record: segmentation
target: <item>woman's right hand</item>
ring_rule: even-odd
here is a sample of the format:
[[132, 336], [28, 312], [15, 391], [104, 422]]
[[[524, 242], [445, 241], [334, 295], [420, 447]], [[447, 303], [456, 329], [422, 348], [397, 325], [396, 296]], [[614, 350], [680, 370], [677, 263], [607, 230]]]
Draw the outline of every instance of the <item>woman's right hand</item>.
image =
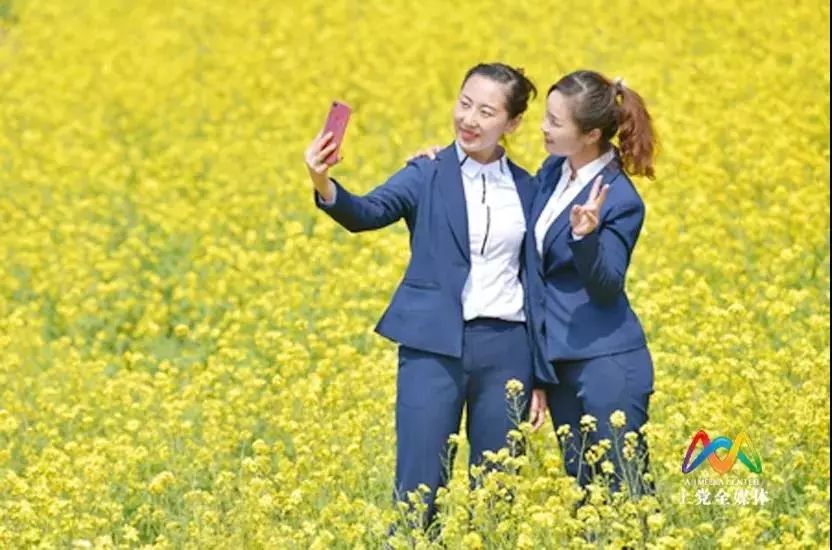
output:
[[[334, 193], [334, 186], [328, 176], [328, 171], [331, 166], [324, 161], [337, 147], [337, 143], [332, 140], [333, 135], [331, 131], [324, 134], [321, 131], [307, 148], [305, 154], [305, 162], [311, 179], [316, 189], [324, 201], [329, 201]], [[333, 165], [339, 163], [341, 158], [337, 157]]]
[[418, 151], [413, 155], [407, 158], [407, 162], [412, 161], [420, 157], [427, 156], [431, 160], [435, 160], [437, 155], [442, 149], [439, 145], [434, 145]]

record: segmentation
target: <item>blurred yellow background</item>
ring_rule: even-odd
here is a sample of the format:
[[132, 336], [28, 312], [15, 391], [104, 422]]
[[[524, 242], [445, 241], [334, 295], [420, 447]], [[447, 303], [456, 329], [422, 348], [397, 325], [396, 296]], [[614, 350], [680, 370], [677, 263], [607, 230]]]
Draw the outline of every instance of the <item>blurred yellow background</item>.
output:
[[[646, 100], [661, 139], [656, 181], [635, 181], [647, 205], [646, 222], [628, 275], [628, 294], [647, 331], [657, 368], [648, 433], [661, 513], [631, 503], [570, 511], [574, 489], [562, 471], [551, 424], [531, 438], [530, 464], [514, 479], [515, 502], [488, 507], [489, 495], [466, 489], [464, 455], [458, 459], [443, 518], [447, 548], [678, 547], [827, 547], [829, 542], [829, 5], [816, 2], [637, 1], [527, 2], [290, 1], [0, 1], [0, 448], [0, 547], [376, 548], [397, 511], [391, 504], [396, 346], [371, 333], [409, 257], [405, 226], [353, 237], [315, 210], [302, 152], [320, 128], [332, 98], [346, 100], [354, 109], [336, 176], [355, 192], [372, 189], [422, 146], [452, 141], [451, 108], [466, 70], [477, 62], [498, 60], [524, 68], [541, 92], [508, 145], [514, 160], [533, 172], [545, 158], [539, 127], [545, 92], [562, 74], [584, 67], [622, 78]], [[706, 506], [680, 502], [682, 458], [693, 434], [702, 427], [713, 436], [748, 432], [760, 453], [769, 499], [765, 506]], [[429, 547], [421, 535], [410, 532], [413, 544]]]

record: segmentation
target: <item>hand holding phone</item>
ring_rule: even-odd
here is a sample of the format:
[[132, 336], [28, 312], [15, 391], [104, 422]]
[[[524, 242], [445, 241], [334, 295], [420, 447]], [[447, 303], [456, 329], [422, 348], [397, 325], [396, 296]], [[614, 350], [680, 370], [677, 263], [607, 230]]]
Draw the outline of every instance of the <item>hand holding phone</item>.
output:
[[338, 101], [333, 101], [332, 105], [328, 114], [322, 134], [332, 133], [332, 137], [328, 143], [335, 144], [335, 149], [323, 160], [327, 165], [332, 166], [339, 160], [340, 148], [351, 113], [351, 108], [345, 103]]
[[325, 201], [329, 201], [334, 194], [334, 185], [327, 175], [328, 168], [339, 161], [340, 147], [351, 111], [348, 105], [334, 100], [324, 127], [305, 151], [305, 160], [310, 177], [316, 190]]

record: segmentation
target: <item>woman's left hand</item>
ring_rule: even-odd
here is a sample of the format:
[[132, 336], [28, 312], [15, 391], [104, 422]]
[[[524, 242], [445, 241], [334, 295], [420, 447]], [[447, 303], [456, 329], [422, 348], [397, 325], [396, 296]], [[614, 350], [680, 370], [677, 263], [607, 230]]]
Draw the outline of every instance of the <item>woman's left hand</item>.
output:
[[547, 404], [545, 390], [541, 389], [533, 389], [532, 394], [532, 398], [529, 413], [529, 421], [532, 425], [534, 431], [538, 430], [544, 423]]
[[594, 182], [588, 200], [582, 205], [574, 205], [570, 213], [570, 222], [573, 234], [578, 237], [582, 237], [589, 234], [596, 229], [600, 215], [600, 211], [609, 191], [609, 185], [606, 184], [601, 187], [602, 176], [598, 176]]

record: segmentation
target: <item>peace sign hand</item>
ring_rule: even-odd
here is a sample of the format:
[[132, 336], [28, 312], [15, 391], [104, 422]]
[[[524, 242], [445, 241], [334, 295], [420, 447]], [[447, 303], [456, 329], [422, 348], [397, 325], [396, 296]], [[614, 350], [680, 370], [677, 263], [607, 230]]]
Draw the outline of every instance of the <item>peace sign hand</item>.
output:
[[600, 215], [600, 210], [606, 198], [609, 191], [609, 185], [606, 184], [601, 187], [602, 176], [598, 176], [593, 183], [588, 200], [582, 205], [574, 205], [570, 213], [570, 222], [574, 236], [581, 237], [587, 235], [596, 229]]

